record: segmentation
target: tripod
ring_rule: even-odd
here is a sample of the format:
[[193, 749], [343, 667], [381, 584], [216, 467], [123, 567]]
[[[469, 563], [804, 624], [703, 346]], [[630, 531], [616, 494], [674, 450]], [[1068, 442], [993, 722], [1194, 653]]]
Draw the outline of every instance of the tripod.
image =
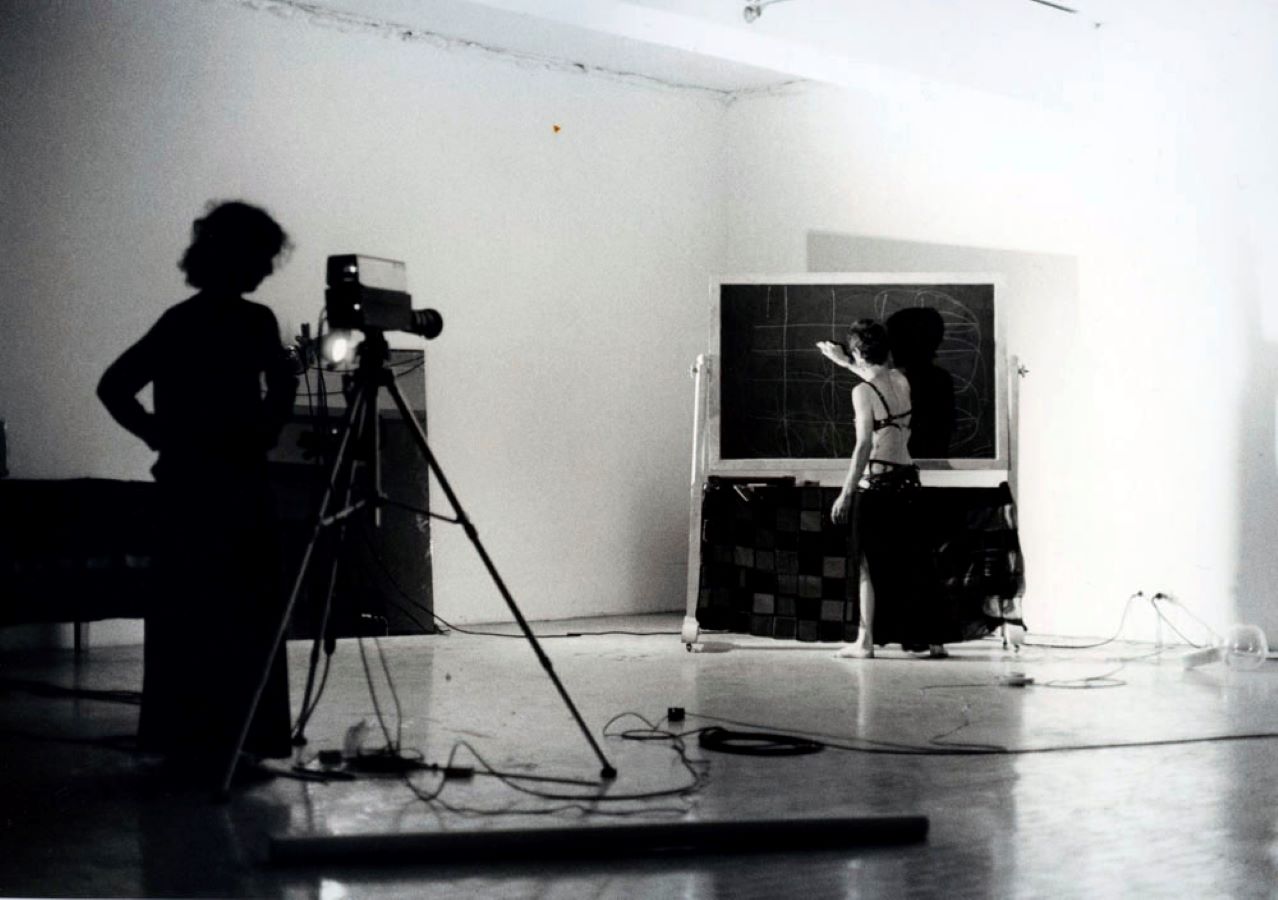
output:
[[[381, 505], [401, 505], [381, 494], [377, 401], [379, 392], [386, 389], [406, 424], [430, 472], [434, 475], [455, 514], [455, 522], [461, 525], [527, 640], [601, 764], [600, 778], [613, 779], [617, 774], [589, 730], [494, 565], [428, 445], [424, 431], [411, 412], [387, 364], [389, 348], [381, 331], [366, 332], [337, 448], [311, 536], [305, 550], [253, 696], [245, 714], [220, 787], [224, 796], [229, 790], [239, 758], [268, 680], [271, 667], [278, 655], [321, 536], [327, 528], [337, 524], [344, 530], [346, 518], [368, 506], [379, 517]], [[372, 488], [368, 496], [348, 504], [357, 455], [355, 449], [363, 436], [371, 442]], [[334, 578], [329, 578], [328, 595], [331, 602]], [[336, 560], [332, 561], [332, 574], [336, 572]]]

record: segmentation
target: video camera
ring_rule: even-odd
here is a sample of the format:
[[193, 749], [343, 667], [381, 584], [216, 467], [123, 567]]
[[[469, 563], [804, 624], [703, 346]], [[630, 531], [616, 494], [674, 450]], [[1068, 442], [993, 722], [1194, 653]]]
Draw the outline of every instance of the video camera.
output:
[[410, 296], [406, 291], [406, 272], [403, 262], [356, 254], [328, 256], [327, 265], [326, 313], [330, 327], [368, 332], [401, 331], [432, 339], [439, 335], [443, 326], [442, 316], [434, 309], [412, 309]]

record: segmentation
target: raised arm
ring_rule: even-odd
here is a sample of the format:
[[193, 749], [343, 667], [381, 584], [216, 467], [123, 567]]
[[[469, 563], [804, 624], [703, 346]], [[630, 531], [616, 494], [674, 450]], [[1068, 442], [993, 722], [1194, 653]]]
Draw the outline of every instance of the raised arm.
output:
[[835, 523], [847, 522], [850, 512], [854, 493], [867, 465], [871, 451], [873, 428], [873, 413], [869, 395], [870, 389], [863, 383], [853, 388], [852, 397], [855, 419], [855, 428], [856, 440], [848, 471], [843, 482], [842, 489], [831, 510], [831, 517]]
[[832, 341], [817, 341], [816, 346], [825, 357], [833, 363], [850, 371], [854, 371], [854, 366], [845, 349], [840, 345]]

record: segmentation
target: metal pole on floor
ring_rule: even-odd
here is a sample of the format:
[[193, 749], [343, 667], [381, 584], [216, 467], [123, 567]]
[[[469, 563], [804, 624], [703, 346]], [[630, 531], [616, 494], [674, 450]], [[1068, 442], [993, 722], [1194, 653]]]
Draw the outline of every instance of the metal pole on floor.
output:
[[662, 822], [623, 825], [457, 831], [453, 832], [276, 836], [269, 841], [269, 862], [281, 865], [399, 863], [419, 865], [452, 864], [460, 862], [633, 857], [657, 854], [728, 854], [842, 849], [915, 843], [925, 840], [930, 822], [925, 816], [883, 816], [666, 823]]

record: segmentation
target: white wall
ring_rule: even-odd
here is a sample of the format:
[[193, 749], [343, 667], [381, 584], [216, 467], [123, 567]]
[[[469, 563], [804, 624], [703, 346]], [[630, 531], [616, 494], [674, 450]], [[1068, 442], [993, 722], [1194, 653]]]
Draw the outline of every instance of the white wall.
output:
[[[100, 410], [92, 389], [105, 364], [185, 291], [174, 264], [205, 200], [239, 196], [268, 206], [292, 232], [298, 249], [262, 292], [291, 334], [320, 311], [324, 256], [363, 251], [407, 260], [413, 293], [445, 314], [445, 334], [427, 347], [432, 445], [521, 605], [530, 618], [679, 608], [682, 604], [691, 392], [686, 366], [705, 347], [709, 275], [807, 270], [821, 235], [850, 247], [921, 247], [919, 265], [973, 247], [973, 261], [1018, 260], [1026, 266], [1009, 301], [1009, 346], [1032, 370], [1021, 391], [1020, 509], [1030, 588], [1025, 610], [1034, 631], [1109, 635], [1130, 592], [1168, 590], [1217, 627], [1242, 618], [1278, 634], [1278, 573], [1269, 544], [1276, 527], [1275, 397], [1278, 392], [1278, 196], [1273, 13], [1252, 2], [1150, 9], [1151, 29], [1101, 32], [1097, 61], [1070, 73], [1072, 109], [1048, 111], [945, 87], [885, 82], [882, 95], [823, 87], [741, 99], [727, 108], [705, 93], [661, 90], [226, 2], [15, 2], [0, 7], [1, 208], [0, 327], [9, 338], [0, 359], [0, 415], [8, 420], [15, 477], [146, 477], [151, 458]], [[504, 608], [462, 534], [436, 529], [436, 610], [459, 623], [505, 617]], [[1035, 259], [1059, 261], [1078, 284], [1032, 275]], [[1153, 633], [1148, 615], [1126, 634]]]
[[[447, 322], [441, 338], [427, 345], [431, 445], [525, 614], [533, 618], [675, 609], [682, 606], [692, 388], [687, 367], [705, 343], [706, 278], [721, 258], [723, 222], [718, 157], [723, 100], [706, 92], [667, 90], [500, 57], [228, 2], [20, 2], [0, 9], [0, 143], [4, 266], [0, 268], [0, 416], [8, 421], [13, 476], [149, 478], [150, 454], [112, 422], [94, 398], [94, 384], [105, 366], [168, 306], [189, 294], [174, 266], [206, 201], [239, 197], [266, 206], [292, 234], [297, 250], [257, 295], [276, 308], [287, 338], [321, 311], [325, 255], [356, 251], [405, 260], [416, 303], [438, 308]], [[507, 618], [505, 607], [460, 530], [437, 524], [434, 533], [436, 612], [457, 623]]]
[[[1278, 153], [1275, 106], [1275, 18], [1238, 2], [1225, 14], [1189, 11], [1136, 39], [1124, 32], [1102, 57], [1126, 61], [1078, 73], [1072, 109], [1046, 110], [938, 86], [910, 97], [817, 87], [741, 100], [728, 111], [728, 268], [748, 272], [794, 272], [829, 266], [811, 252], [833, 239], [867, 250], [863, 271], [880, 268], [886, 255], [867, 248], [919, 246], [914, 269], [929, 270], [964, 246], [975, 270], [992, 260], [1076, 260], [1078, 286], [1036, 285], [1024, 265], [1006, 299], [1008, 346], [1031, 369], [1021, 391], [1020, 514], [1028, 570], [1027, 619], [1033, 631], [1109, 636], [1132, 592], [1169, 592], [1217, 628], [1239, 620], [1257, 622], [1278, 640], [1278, 579], [1269, 538], [1278, 531], [1278, 481], [1274, 453], [1278, 287], [1271, 257], [1278, 229], [1278, 200], [1272, 162]], [[1129, 621], [1125, 637], [1152, 636], [1153, 617], [1144, 609]]]

